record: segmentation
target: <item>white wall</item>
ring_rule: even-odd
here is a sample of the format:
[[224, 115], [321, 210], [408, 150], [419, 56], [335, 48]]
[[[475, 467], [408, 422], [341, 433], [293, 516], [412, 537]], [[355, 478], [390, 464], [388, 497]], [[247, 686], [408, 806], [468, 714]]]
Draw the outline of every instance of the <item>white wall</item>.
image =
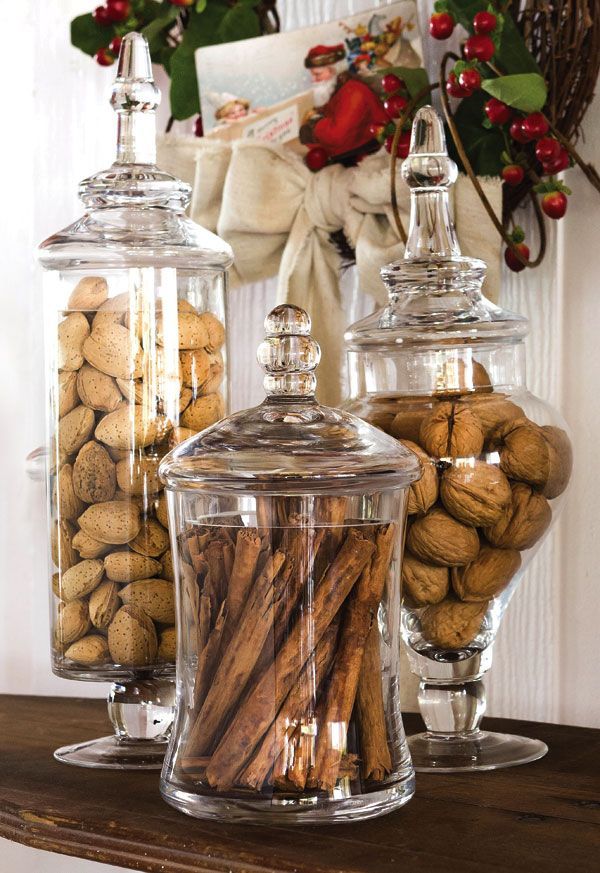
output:
[[[106, 95], [115, 69], [102, 70], [69, 46], [68, 23], [72, 17], [93, 7], [91, 0], [63, 0], [59, 3], [0, 0], [0, 24], [7, 35], [2, 52], [4, 95], [2, 264], [0, 365], [3, 426], [0, 438], [2, 489], [0, 511], [0, 692], [102, 696], [103, 686], [59, 680], [50, 673], [43, 492], [25, 476], [24, 455], [43, 440], [40, 276], [32, 257], [37, 243], [81, 213], [76, 197], [77, 181], [112, 160], [113, 122]], [[600, 274], [600, 248], [597, 237], [600, 199], [575, 169], [566, 178], [574, 190], [568, 217], [558, 228], [558, 239], [543, 268], [507, 283], [506, 301], [532, 318], [529, 366], [531, 388], [561, 407], [572, 427], [577, 461], [573, 484], [560, 525], [537, 558], [511, 605], [496, 647], [496, 663], [488, 682], [491, 714], [600, 726], [600, 672], [597, 668], [597, 629], [600, 625], [599, 538], [600, 499], [595, 460], [600, 431], [600, 408], [596, 387], [600, 356], [597, 326], [599, 311], [596, 275]], [[232, 336], [240, 351], [234, 379], [236, 406], [247, 405], [260, 397], [260, 374], [244, 364], [252, 360], [264, 315], [273, 298], [273, 285], [240, 291]], [[373, 6], [370, 0], [279, 1], [286, 28]], [[89, 864], [2, 846], [2, 873], [87, 872]], [[597, 100], [586, 118], [583, 153], [600, 167], [600, 120]], [[420, 2], [421, 15], [426, 19], [427, 2]]]

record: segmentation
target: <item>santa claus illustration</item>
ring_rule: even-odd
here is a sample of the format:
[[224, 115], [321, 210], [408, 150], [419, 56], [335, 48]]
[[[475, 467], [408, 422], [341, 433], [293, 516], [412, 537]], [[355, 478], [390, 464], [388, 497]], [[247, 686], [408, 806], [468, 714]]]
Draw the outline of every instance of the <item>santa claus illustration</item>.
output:
[[338, 66], [345, 56], [344, 44], [331, 46], [319, 45], [310, 49], [304, 62], [312, 77], [315, 108], [305, 120], [300, 130], [300, 142], [310, 146], [322, 146], [330, 157], [338, 161], [351, 163], [359, 156], [369, 151], [379, 149], [379, 144], [371, 134], [372, 125], [386, 125], [389, 119], [379, 99], [367, 84], [346, 71], [339, 73]]

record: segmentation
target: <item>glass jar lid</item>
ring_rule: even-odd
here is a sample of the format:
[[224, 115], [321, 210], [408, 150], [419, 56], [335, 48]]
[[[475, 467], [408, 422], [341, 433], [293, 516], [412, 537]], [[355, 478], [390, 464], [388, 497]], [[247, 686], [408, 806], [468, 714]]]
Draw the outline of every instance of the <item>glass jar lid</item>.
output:
[[346, 491], [405, 487], [420, 476], [420, 464], [416, 456], [387, 434], [348, 413], [320, 405], [315, 398], [316, 379], [314, 372], [320, 360], [320, 346], [310, 335], [311, 324], [308, 314], [292, 304], [275, 307], [265, 320], [266, 337], [257, 350], [258, 361], [265, 372], [264, 385], [267, 397], [259, 406], [235, 414], [210, 427], [178, 446], [162, 460], [160, 476], [171, 489], [244, 490], [274, 493], [313, 492], [342, 487]]
[[40, 246], [39, 259], [43, 266], [58, 269], [76, 267], [92, 259], [106, 267], [121, 267], [124, 261], [134, 259], [138, 265], [164, 266], [176, 258], [180, 267], [226, 270], [234, 261], [231, 247], [217, 235], [195, 223], [184, 214], [191, 197], [191, 186], [156, 166], [156, 111], [162, 95], [154, 82], [148, 43], [143, 35], [131, 31], [122, 38], [116, 76], [112, 91], [111, 104], [117, 115], [117, 140], [115, 161], [110, 167], [82, 181], [79, 186], [79, 195], [86, 208], [86, 214], [75, 223], [53, 235]]
[[481, 290], [487, 267], [483, 261], [462, 256], [451, 215], [448, 194], [457, 177], [457, 166], [448, 156], [443, 125], [436, 111], [429, 105], [416, 112], [412, 130], [410, 152], [402, 165], [402, 175], [410, 190], [411, 204], [409, 229], [404, 258], [382, 267], [381, 275], [389, 296], [388, 304], [350, 327], [345, 335], [347, 346], [353, 350], [385, 348], [396, 350], [424, 345], [490, 342], [519, 340], [527, 333], [528, 319], [498, 307], [484, 297]]

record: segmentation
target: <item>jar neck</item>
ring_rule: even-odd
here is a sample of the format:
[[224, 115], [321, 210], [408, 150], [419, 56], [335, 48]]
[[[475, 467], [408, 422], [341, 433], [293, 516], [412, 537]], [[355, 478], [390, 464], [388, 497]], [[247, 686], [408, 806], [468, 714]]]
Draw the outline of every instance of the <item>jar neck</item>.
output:
[[156, 127], [154, 110], [144, 112], [119, 112], [117, 124], [117, 150], [115, 164], [135, 164], [154, 165], [156, 161]]
[[442, 257], [460, 256], [460, 250], [454, 229], [450, 217], [448, 194], [447, 190], [436, 188], [412, 189], [410, 193], [411, 203], [410, 223], [405, 255], [405, 259], [424, 258], [435, 256]]
[[386, 397], [421, 397], [433, 394], [454, 393], [468, 393], [482, 388], [482, 367], [495, 391], [511, 393], [526, 386], [525, 349], [522, 340], [508, 343], [473, 346], [458, 345], [452, 346], [435, 346], [397, 350], [384, 350], [378, 347], [348, 350], [348, 362], [350, 399], [371, 399], [377, 396]]

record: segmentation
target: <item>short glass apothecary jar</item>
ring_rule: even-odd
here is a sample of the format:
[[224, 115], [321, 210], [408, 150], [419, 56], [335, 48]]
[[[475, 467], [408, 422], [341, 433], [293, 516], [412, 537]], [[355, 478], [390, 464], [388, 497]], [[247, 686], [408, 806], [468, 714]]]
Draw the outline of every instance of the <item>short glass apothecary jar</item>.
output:
[[164, 459], [159, 470], [167, 489], [178, 594], [178, 710], [160, 786], [166, 801], [185, 812], [200, 817], [254, 821], [335, 821], [376, 816], [405, 803], [413, 793], [413, 773], [402, 727], [399, 696], [400, 569], [408, 488], [421, 472], [417, 458], [389, 436], [346, 413], [318, 405], [314, 396], [320, 349], [310, 335], [310, 321], [303, 309], [281, 305], [266, 318], [266, 338], [257, 353], [265, 372], [266, 399], [261, 405], [228, 418], [178, 447]]
[[81, 183], [80, 196], [87, 210], [78, 221], [44, 241], [38, 253], [44, 272], [45, 337], [48, 409], [48, 479], [52, 596], [52, 660], [54, 673], [65, 678], [114, 682], [108, 706], [116, 735], [58, 751], [56, 756], [69, 763], [105, 767], [160, 767], [173, 715], [175, 656], [175, 612], [172, 558], [169, 546], [167, 511], [158, 471], [160, 460], [172, 447], [225, 415], [227, 402], [225, 303], [226, 271], [233, 258], [228, 244], [184, 217], [190, 187], [155, 167], [155, 110], [161, 97], [153, 81], [147, 43], [140, 34], [124, 36], [111, 103], [118, 117], [117, 156], [113, 166]]
[[571, 473], [571, 446], [561, 416], [527, 390], [525, 376], [526, 319], [492, 305], [481, 294], [485, 263], [461, 256], [448, 209], [448, 189], [456, 178], [456, 166], [447, 156], [442, 125], [431, 106], [418, 111], [413, 128], [410, 153], [401, 170], [411, 190], [411, 221], [404, 260], [386, 266], [381, 273], [389, 292], [389, 305], [351, 327], [346, 335], [352, 396], [346, 408], [392, 435], [421, 458], [424, 476], [412, 486], [408, 504], [409, 519], [403, 568], [403, 635], [413, 670], [420, 678], [419, 706], [428, 731], [408, 739], [415, 769], [446, 771], [488, 769], [529, 762], [544, 755], [548, 748], [538, 740], [482, 731], [479, 726], [486, 707], [482, 676], [491, 666], [492, 645], [505, 609], [526, 567], [557, 516]]

